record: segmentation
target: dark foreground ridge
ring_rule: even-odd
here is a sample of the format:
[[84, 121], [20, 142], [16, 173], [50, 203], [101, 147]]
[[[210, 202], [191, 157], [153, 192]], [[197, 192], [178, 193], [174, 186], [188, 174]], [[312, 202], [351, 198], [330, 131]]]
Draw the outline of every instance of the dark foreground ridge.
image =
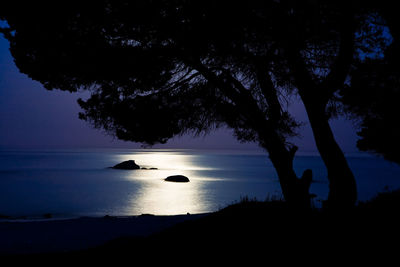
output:
[[300, 211], [292, 209], [284, 202], [278, 201], [259, 202], [246, 200], [197, 219], [182, 222], [160, 232], [144, 237], [125, 237], [117, 239], [95, 248], [73, 252], [17, 256], [7, 255], [14, 259], [39, 260], [52, 259], [78, 261], [76, 260], [131, 259], [151, 264], [159, 262], [170, 263], [177, 259], [182, 263], [186, 261], [206, 261], [210, 260], [231, 263], [245, 260], [249, 267], [253, 263], [275, 260], [283, 262], [295, 259], [296, 261], [313, 258], [321, 257], [332, 262], [361, 256], [360, 260], [383, 252], [389, 255], [398, 250], [399, 230], [400, 221], [399, 217], [400, 191], [378, 195], [373, 201], [362, 203], [352, 210], [344, 211], [330, 211], [316, 210]]

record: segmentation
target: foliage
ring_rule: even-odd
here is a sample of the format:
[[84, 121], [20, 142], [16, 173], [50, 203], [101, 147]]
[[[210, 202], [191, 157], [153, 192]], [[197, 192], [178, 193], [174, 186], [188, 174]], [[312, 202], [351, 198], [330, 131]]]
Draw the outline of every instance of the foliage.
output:
[[[400, 69], [398, 65], [400, 58], [399, 30], [398, 29], [398, 14], [391, 10], [392, 6], [385, 3], [377, 7], [383, 17], [380, 18], [381, 24], [386, 25], [386, 32], [381, 39], [386, 40], [386, 43], [381, 44], [383, 47], [361, 57], [355, 63], [351, 73], [351, 84], [341, 90], [342, 100], [346, 111], [359, 124], [360, 130], [358, 134], [361, 138], [357, 141], [357, 146], [360, 150], [372, 152], [381, 155], [386, 159], [400, 164], [400, 142], [398, 137], [400, 134], [400, 127], [397, 121], [400, 116], [400, 111], [398, 108], [398, 102], [400, 98]], [[375, 27], [370, 25], [370, 29]], [[376, 34], [374, 34], [376, 40]]]
[[[260, 127], [273, 128], [283, 141], [288, 136], [293, 136], [298, 125], [281, 104], [295, 88], [287, 61], [284, 56], [284, 49], [292, 30], [285, 19], [292, 14], [297, 23], [297, 44], [307, 62], [307, 66], [318, 80], [335, 58], [338, 42], [337, 13], [341, 10], [331, 3], [319, 6], [321, 15], [300, 5], [290, 4], [281, 5], [274, 1], [251, 1], [245, 4], [228, 1], [120, 1], [114, 2], [102, 1], [86, 4], [68, 1], [53, 5], [33, 3], [21, 11], [16, 4], [10, 4], [6, 18], [10, 26], [7, 36], [11, 43], [11, 51], [20, 70], [41, 83], [48, 89], [58, 89], [71, 91], [90, 90], [93, 96], [86, 101], [78, 101], [84, 111], [79, 117], [92, 122], [96, 127], [102, 127], [122, 139], [152, 144], [165, 142], [174, 135], [190, 132], [200, 133], [226, 124], [234, 129], [239, 140], [263, 143], [264, 134]], [[327, 23], [312, 24], [326, 17]]]

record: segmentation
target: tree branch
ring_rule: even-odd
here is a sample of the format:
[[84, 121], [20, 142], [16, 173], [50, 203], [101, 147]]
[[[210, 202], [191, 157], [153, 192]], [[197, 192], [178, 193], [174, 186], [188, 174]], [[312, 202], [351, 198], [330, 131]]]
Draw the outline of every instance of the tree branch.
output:
[[198, 71], [209, 81], [219, 88], [235, 105], [240, 112], [257, 132], [261, 135], [267, 136], [268, 142], [278, 137], [274, 127], [272, 127], [270, 121], [266, 119], [265, 115], [259, 108], [257, 103], [251, 95], [251, 93], [237, 80], [226, 70], [221, 75], [217, 75], [205, 66], [199, 61], [192, 61], [188, 63]]
[[343, 8], [343, 18], [341, 23], [340, 36], [340, 41], [339, 52], [337, 57], [331, 68], [331, 70], [324, 81], [320, 85], [321, 89], [324, 90], [324, 94], [325, 102], [329, 100], [337, 89], [343, 85], [347, 76], [353, 59], [355, 41], [354, 43], [354, 34], [355, 30], [354, 19], [354, 15], [351, 9], [347, 8]]
[[300, 52], [296, 45], [291, 44], [287, 44], [286, 47], [287, 56], [289, 63], [291, 66], [291, 71], [293, 75], [297, 89], [298, 89], [299, 93], [302, 96], [303, 100], [305, 95], [307, 99], [312, 96], [315, 97], [321, 96], [321, 92], [317, 89], [317, 85], [312, 78], [311, 74], [310, 74], [304, 61], [300, 54]]
[[265, 100], [268, 104], [268, 112], [269, 117], [273, 122], [277, 123], [281, 120], [282, 114], [282, 108], [278, 98], [277, 91], [273, 84], [270, 74], [268, 72], [267, 66], [264, 65], [268, 63], [259, 60], [255, 61], [255, 66], [256, 70], [255, 70], [258, 82]]
[[176, 81], [171, 83], [168, 87], [165, 88], [168, 90], [172, 90], [182, 85], [196, 77], [201, 75], [200, 71], [193, 74], [188, 77], [188, 76], [192, 71], [193, 70], [189, 71], [188, 72], [188, 73], [183, 76]]

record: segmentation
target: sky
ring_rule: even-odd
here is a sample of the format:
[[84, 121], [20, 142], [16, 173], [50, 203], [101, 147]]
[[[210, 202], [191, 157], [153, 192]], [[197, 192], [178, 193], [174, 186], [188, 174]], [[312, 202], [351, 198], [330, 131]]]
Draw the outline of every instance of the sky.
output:
[[[9, 51], [8, 41], [0, 33], [0, 149], [56, 149], [101, 148], [141, 148], [141, 144], [121, 141], [106, 134], [101, 130], [93, 128], [87, 123], [78, 119], [80, 108], [76, 101], [80, 97], [85, 98], [85, 93], [70, 93], [57, 90], [47, 91], [39, 82], [34, 81], [18, 70]], [[153, 148], [170, 148], [211, 149], [232, 149], [261, 150], [256, 144], [252, 143], [241, 144], [233, 137], [231, 129], [220, 129], [205, 136], [195, 137], [188, 135], [174, 138], [166, 144], [153, 146]], [[295, 117], [304, 123], [299, 132], [299, 136], [290, 141], [296, 144], [301, 152], [317, 152], [304, 108], [299, 101], [289, 108]], [[345, 153], [353, 153], [357, 151], [356, 144], [357, 137], [352, 123], [344, 119], [338, 119], [330, 121], [336, 138]]]

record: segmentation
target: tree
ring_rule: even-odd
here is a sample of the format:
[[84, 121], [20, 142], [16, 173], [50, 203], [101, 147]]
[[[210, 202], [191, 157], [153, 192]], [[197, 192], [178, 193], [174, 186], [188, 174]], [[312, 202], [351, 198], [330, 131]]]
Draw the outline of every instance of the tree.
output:
[[297, 147], [287, 142], [287, 138], [296, 134], [297, 123], [287, 111], [284, 103], [286, 95], [299, 94], [306, 108], [318, 149], [327, 168], [330, 185], [329, 201], [331, 206], [353, 206], [357, 197], [354, 177], [340, 148], [334, 138], [328, 122], [332, 114], [330, 109], [337, 100], [337, 91], [344, 87], [355, 55], [357, 40], [356, 31], [367, 21], [363, 17], [364, 11], [352, 2], [345, 6], [331, 1], [248, 1], [241, 3], [226, 1], [176, 1], [99, 1], [85, 5], [71, 1], [51, 6], [33, 3], [21, 11], [13, 1], [0, 11], [1, 18], [6, 19], [10, 27], [1, 29], [11, 44], [11, 52], [20, 71], [41, 82], [48, 89], [75, 90], [90, 90], [92, 94], [88, 100], [78, 101], [83, 110], [79, 117], [114, 134], [121, 139], [152, 144], [165, 142], [174, 135], [190, 132], [203, 133], [224, 125], [231, 127], [239, 140], [256, 142], [267, 151], [278, 174], [285, 199], [300, 206], [309, 206], [310, 176], [308, 170], [299, 180], [293, 169], [293, 160]]
[[[243, 26], [249, 17], [243, 16], [241, 7], [224, 1], [216, 3], [212, 1], [192, 2], [188, 5], [183, 1], [153, 1], [119, 2], [97, 1], [93, 6], [74, 3], [43, 8], [36, 3], [22, 11], [12, 4], [7, 8], [6, 18], [10, 28], [3, 31], [10, 42], [12, 54], [20, 71], [41, 82], [47, 88], [74, 91], [81, 89], [91, 90], [92, 96], [88, 101], [79, 100], [84, 112], [79, 116], [115, 134], [118, 138], [151, 144], [164, 142], [175, 135], [187, 132], [200, 133], [225, 124], [233, 128], [238, 139], [244, 141], [255, 141], [268, 150], [270, 158], [278, 173], [283, 193], [287, 201], [303, 206], [309, 205], [308, 191], [309, 183], [298, 179], [293, 169], [292, 162], [296, 147], [286, 143], [285, 136], [293, 134], [292, 128], [295, 124], [288, 114], [282, 110], [277, 94], [268, 78], [263, 85], [255, 80], [254, 66], [248, 64], [252, 59], [241, 51], [244, 40], [252, 36]], [[248, 42], [248, 49], [256, 48], [257, 43]], [[256, 17], [253, 25], [259, 24]], [[252, 12], [249, 5], [246, 12]], [[220, 17], [223, 12], [228, 16]]]
[[400, 115], [399, 110], [397, 107], [400, 96], [400, 69], [398, 65], [400, 58], [400, 34], [399, 28], [400, 22], [396, 9], [393, 9], [392, 4], [383, 0], [378, 4], [371, 5], [369, 9], [376, 14], [374, 18], [377, 23], [372, 29], [373, 32], [385, 31], [386, 38], [385, 49], [376, 49], [366, 54], [356, 62], [356, 67], [351, 71], [352, 81], [349, 86], [341, 90], [342, 99], [345, 109], [359, 124], [361, 129], [357, 134], [362, 138], [357, 142], [357, 146], [360, 150], [369, 151], [381, 155], [386, 159], [400, 164], [400, 143], [398, 139], [400, 132], [400, 127], [396, 122]]

